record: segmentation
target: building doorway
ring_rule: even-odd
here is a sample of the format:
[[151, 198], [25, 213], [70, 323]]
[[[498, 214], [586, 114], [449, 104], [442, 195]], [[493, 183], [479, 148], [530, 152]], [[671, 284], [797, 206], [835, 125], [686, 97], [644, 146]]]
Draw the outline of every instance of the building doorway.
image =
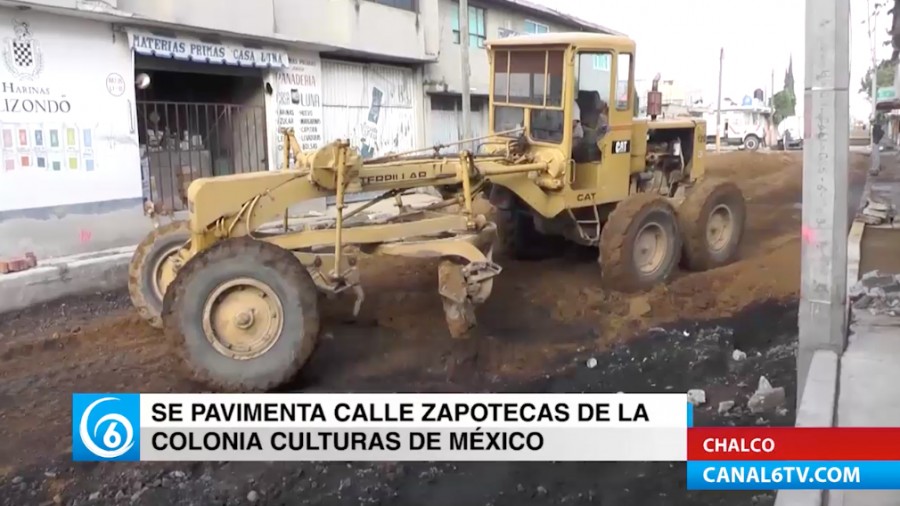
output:
[[196, 178], [268, 170], [268, 154], [266, 133], [265, 92], [261, 70], [167, 60], [136, 55], [135, 67], [136, 75], [145, 79], [136, 91], [137, 122], [142, 162], [145, 207], [159, 214], [169, 214], [187, 209], [187, 187]]

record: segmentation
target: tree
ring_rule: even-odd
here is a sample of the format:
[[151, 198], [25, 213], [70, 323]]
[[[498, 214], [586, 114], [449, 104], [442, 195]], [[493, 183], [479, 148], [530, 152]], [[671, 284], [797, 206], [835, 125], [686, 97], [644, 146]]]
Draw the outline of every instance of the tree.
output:
[[784, 119], [796, 114], [796, 96], [794, 90], [794, 81], [792, 60], [792, 56], [787, 71], [785, 72], [784, 85], [784, 89], [776, 94], [772, 97], [774, 111], [773, 118], [776, 125]]
[[783, 90], [773, 95], [773, 102], [774, 112], [773, 117], [775, 124], [779, 124], [785, 118], [795, 115], [796, 99], [792, 90]]
[[[877, 75], [876, 86], [879, 88], [893, 86], [896, 72], [896, 65], [889, 60], [882, 60], [879, 64], [877, 70]], [[873, 69], [870, 68], [865, 77], [861, 80], [860, 87], [860, 92], [871, 99], [871, 88]]]

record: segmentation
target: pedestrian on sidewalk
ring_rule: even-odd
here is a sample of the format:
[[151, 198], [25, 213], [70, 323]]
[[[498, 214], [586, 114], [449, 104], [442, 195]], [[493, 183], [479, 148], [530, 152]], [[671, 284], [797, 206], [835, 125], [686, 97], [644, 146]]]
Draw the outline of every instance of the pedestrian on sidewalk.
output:
[[872, 162], [869, 173], [874, 176], [879, 174], [881, 169], [880, 162], [880, 144], [884, 134], [884, 129], [882, 125], [884, 119], [882, 114], [877, 114], [873, 121], [872, 130], [871, 162]]

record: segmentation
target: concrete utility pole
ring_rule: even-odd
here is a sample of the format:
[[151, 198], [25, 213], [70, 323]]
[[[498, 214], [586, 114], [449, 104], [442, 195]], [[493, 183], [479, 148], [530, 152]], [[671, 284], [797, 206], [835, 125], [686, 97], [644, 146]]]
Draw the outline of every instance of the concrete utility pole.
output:
[[716, 151], [719, 152], [721, 147], [721, 116], [722, 94], [723, 65], [724, 57], [724, 48], [720, 48], [720, 55], [718, 83], [717, 114], [716, 112]]
[[[471, 107], [470, 86], [469, 41], [470, 37], [469, 30], [469, 17], [468, 0], [460, 0], [459, 5], [460, 58], [461, 66], [461, 102], [462, 113], [461, 118], [462, 126], [461, 131], [463, 139], [470, 139], [472, 135], [470, 116]], [[460, 149], [470, 149], [466, 146]]]
[[821, 349], [842, 353], [846, 345], [847, 245], [848, 223], [849, 104], [850, 52], [849, 40], [850, 0], [806, 0], [805, 132], [802, 200], [801, 295], [799, 315], [798, 388], [798, 406], [813, 354]]

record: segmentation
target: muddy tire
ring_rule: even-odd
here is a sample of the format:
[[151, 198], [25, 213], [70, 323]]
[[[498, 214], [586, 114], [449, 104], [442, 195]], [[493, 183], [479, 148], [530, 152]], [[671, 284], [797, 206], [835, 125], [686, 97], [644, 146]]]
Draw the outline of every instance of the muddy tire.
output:
[[190, 238], [188, 222], [171, 222], [152, 231], [137, 246], [130, 262], [128, 284], [129, 294], [133, 305], [143, 319], [155, 328], [162, 328], [162, 320], [161, 316], [164, 296], [168, 284], [161, 279], [158, 272], [164, 261], [186, 243]]
[[600, 241], [600, 262], [604, 287], [625, 292], [639, 291], [667, 281], [677, 267], [681, 254], [682, 245], [678, 221], [673, 207], [664, 197], [651, 194], [636, 194], [619, 203], [611, 213], [601, 232]]
[[239, 238], [222, 241], [194, 257], [184, 266], [166, 294], [163, 313], [164, 329], [169, 343], [180, 358], [190, 376], [216, 390], [224, 392], [265, 392], [285, 384], [295, 377], [308, 360], [316, 346], [320, 326], [317, 299], [318, 292], [308, 272], [293, 254], [276, 246], [247, 238]]
[[528, 213], [517, 209], [511, 210], [505, 210], [497, 209], [493, 218], [497, 226], [498, 239], [494, 249], [496, 256], [525, 261], [534, 261], [547, 259], [561, 254], [566, 243], [564, 238], [557, 236], [545, 235], [535, 228], [533, 217]]
[[682, 258], [682, 266], [693, 271], [703, 271], [723, 266], [735, 260], [745, 230], [746, 206], [744, 197], [738, 186], [733, 183], [704, 180], [689, 191], [686, 198], [678, 210], [679, 221], [683, 235], [684, 248]]

